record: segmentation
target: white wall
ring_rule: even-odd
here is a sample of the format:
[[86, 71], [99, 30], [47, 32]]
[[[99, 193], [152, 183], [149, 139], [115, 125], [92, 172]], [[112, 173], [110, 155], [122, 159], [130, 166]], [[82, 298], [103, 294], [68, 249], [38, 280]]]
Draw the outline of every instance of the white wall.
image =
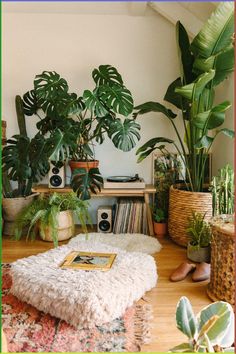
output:
[[[132, 92], [136, 105], [149, 100], [154, 100], [161, 102], [167, 87], [178, 75], [178, 63], [176, 50], [174, 26], [161, 16], [151, 10], [147, 11], [146, 15], [136, 16], [129, 13], [103, 15], [71, 13], [14, 13], [14, 7], [9, 14], [3, 7], [2, 49], [3, 61], [3, 86], [2, 111], [3, 117], [7, 122], [7, 137], [17, 132], [17, 127], [14, 100], [16, 94], [23, 94], [33, 87], [34, 76], [45, 70], [55, 70], [68, 81], [71, 92], [82, 94], [84, 89], [94, 88], [91, 73], [93, 69], [101, 64], [110, 64], [116, 67], [123, 77], [125, 84]], [[132, 175], [137, 173], [144, 178], [147, 183], [151, 183], [152, 173], [151, 157], [140, 164], [136, 163], [135, 149], [128, 153], [124, 153], [116, 149], [108, 139], [103, 145], [96, 147], [96, 158], [100, 160], [100, 169], [103, 176], [116, 175]], [[137, 147], [144, 143], [150, 138], [157, 136], [164, 136], [170, 138], [176, 138], [167, 120], [160, 114], [149, 114], [137, 119], [141, 125], [141, 139]], [[27, 128], [29, 136], [33, 136], [36, 131], [35, 126], [37, 119], [27, 116]], [[97, 205], [109, 202], [105, 199], [91, 202], [94, 211]]]

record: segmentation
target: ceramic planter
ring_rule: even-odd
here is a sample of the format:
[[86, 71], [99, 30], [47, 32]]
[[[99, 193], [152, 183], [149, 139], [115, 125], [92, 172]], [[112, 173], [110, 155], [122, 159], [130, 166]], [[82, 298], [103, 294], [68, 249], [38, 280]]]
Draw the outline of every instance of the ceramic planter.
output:
[[[68, 239], [72, 237], [74, 233], [74, 224], [73, 213], [70, 209], [66, 211], [62, 211], [58, 214], [57, 218], [58, 222], [58, 226], [57, 230], [58, 234], [58, 241], [63, 241]], [[52, 230], [50, 226], [48, 226], [44, 228], [44, 236], [40, 230], [39, 232], [40, 236], [44, 241], [53, 242], [52, 234]]]
[[98, 168], [99, 164], [99, 162], [98, 160], [88, 161], [76, 161], [72, 160], [68, 162], [71, 169], [72, 175], [75, 169], [83, 168], [87, 170], [87, 171], [91, 169], [92, 168]]
[[157, 237], [162, 238], [167, 234], [167, 223], [158, 223], [154, 222], [153, 225], [155, 235], [157, 235]]
[[30, 195], [25, 197], [11, 198], [3, 198], [2, 201], [3, 214], [4, 224], [3, 234], [13, 236], [14, 234], [14, 222], [18, 214], [24, 207], [28, 206], [32, 202], [34, 198], [38, 196], [39, 193], [34, 193]]
[[193, 192], [184, 190], [178, 188], [178, 184], [170, 187], [169, 206], [168, 231], [169, 235], [174, 242], [182, 246], [187, 247], [188, 242], [189, 238], [186, 230], [188, 226], [188, 220], [192, 215], [193, 211], [200, 213], [205, 214], [205, 221], [209, 220], [212, 216], [212, 194], [207, 192]]
[[210, 261], [210, 256], [211, 250], [210, 245], [206, 247], [202, 247], [198, 248], [197, 247], [192, 245], [189, 243], [188, 242], [187, 249], [187, 258], [192, 261], [195, 262], [200, 262], [198, 263], [204, 262], [209, 263]]

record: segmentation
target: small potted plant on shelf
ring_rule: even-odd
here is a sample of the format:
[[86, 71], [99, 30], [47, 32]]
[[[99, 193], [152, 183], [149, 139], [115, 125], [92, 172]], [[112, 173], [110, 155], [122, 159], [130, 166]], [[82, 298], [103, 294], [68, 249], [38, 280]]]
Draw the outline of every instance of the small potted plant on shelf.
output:
[[[173, 131], [176, 135], [176, 141], [169, 138], [157, 136], [151, 139], [138, 149], [139, 161], [145, 158], [161, 145], [166, 144], [172, 144], [175, 148], [181, 159], [186, 172], [184, 184], [172, 186], [170, 190], [170, 203], [168, 223], [168, 231], [172, 239], [180, 245], [186, 246], [188, 241], [186, 230], [188, 216], [191, 216], [191, 210], [206, 213], [206, 220], [212, 216], [212, 197], [206, 185], [208, 177], [206, 173], [209, 156], [212, 145], [220, 133], [233, 139], [235, 133], [230, 129], [222, 128], [225, 118], [225, 114], [231, 105], [229, 101], [225, 101], [219, 104], [214, 103], [215, 91], [218, 85], [222, 83], [234, 69], [234, 5], [230, 2], [221, 2], [195, 38], [190, 42], [187, 32], [181, 23], [177, 21], [176, 34], [180, 66], [180, 76], [169, 85], [165, 95], [164, 100], [173, 104], [181, 112], [181, 116], [159, 102], [147, 102], [135, 107], [134, 117], [149, 113], [161, 113], [160, 117], [168, 120]], [[180, 130], [180, 125], [175, 122], [179, 119], [183, 129]]]
[[171, 349], [170, 352], [180, 352], [191, 353], [200, 352], [204, 353], [223, 352], [229, 353], [230, 352], [235, 352], [233, 347], [234, 339], [234, 312], [231, 305], [229, 303], [220, 301], [213, 303], [205, 307], [195, 316], [190, 301], [185, 297], [181, 297], [181, 298], [177, 305], [176, 312], [176, 325], [179, 330], [189, 338], [183, 343]]
[[135, 145], [140, 138], [139, 132], [140, 126], [134, 118], [127, 117], [133, 112], [133, 99], [131, 93], [125, 86], [122, 78], [117, 69], [109, 65], [102, 65], [98, 68], [93, 70], [92, 75], [95, 85], [94, 90], [84, 90], [82, 96], [77, 96], [77, 94], [68, 92], [69, 89], [67, 81], [55, 72], [45, 71], [35, 77], [33, 90], [25, 93], [23, 97], [25, 114], [30, 116], [35, 114], [40, 117], [37, 127], [42, 135], [50, 135], [52, 144], [56, 149], [50, 159], [55, 161], [62, 160], [68, 160], [72, 171], [72, 187], [82, 199], [89, 199], [90, 193], [99, 190], [103, 181], [98, 168], [98, 162], [95, 158], [94, 147], [95, 143], [102, 144], [107, 135], [117, 148], [123, 151], [130, 151]]
[[164, 210], [160, 208], [156, 207], [158, 208], [153, 209], [153, 222], [154, 232], [157, 236], [158, 237], [163, 238], [167, 233], [167, 216]]
[[90, 220], [88, 212], [88, 205], [86, 201], [80, 200], [74, 192], [65, 194], [55, 193], [48, 195], [50, 196], [41, 195], [38, 199], [33, 201], [30, 205], [26, 206], [18, 215], [14, 225], [15, 229], [15, 237], [18, 241], [22, 236], [24, 227], [29, 225], [27, 236], [29, 238], [35, 239], [38, 231], [41, 238], [45, 241], [52, 241], [56, 247], [59, 241], [67, 240], [74, 235], [74, 215], [78, 218], [82, 226], [84, 232], [87, 232], [86, 222]]
[[193, 211], [192, 216], [189, 220], [187, 229], [187, 233], [189, 237], [189, 240], [187, 248], [187, 258], [195, 262], [210, 262], [210, 251], [211, 233], [211, 229], [208, 223], [204, 219], [206, 215], [199, 213]]

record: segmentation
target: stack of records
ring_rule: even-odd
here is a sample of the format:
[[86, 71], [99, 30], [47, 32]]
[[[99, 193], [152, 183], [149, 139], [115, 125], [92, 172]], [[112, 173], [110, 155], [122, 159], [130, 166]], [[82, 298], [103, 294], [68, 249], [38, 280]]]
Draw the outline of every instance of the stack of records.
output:
[[146, 206], [144, 202], [143, 198], [120, 198], [117, 205], [113, 229], [113, 233], [117, 234], [122, 233], [140, 233], [147, 234], [147, 215]]

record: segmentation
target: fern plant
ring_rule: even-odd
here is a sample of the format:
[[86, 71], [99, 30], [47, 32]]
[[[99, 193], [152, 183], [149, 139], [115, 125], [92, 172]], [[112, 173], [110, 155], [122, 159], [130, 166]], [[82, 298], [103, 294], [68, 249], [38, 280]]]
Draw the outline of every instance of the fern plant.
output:
[[210, 244], [211, 238], [211, 229], [207, 222], [204, 219], [206, 214], [202, 214], [197, 212], [192, 212], [192, 216], [193, 217], [189, 218], [189, 222], [187, 230], [190, 240], [190, 244], [197, 247], [198, 248], [202, 247], [206, 247]]
[[58, 214], [62, 211], [72, 210], [74, 214], [79, 220], [82, 226], [83, 231], [87, 233], [87, 229], [86, 225], [90, 220], [88, 209], [88, 202], [80, 200], [74, 192], [69, 193], [65, 194], [54, 193], [49, 195], [50, 196], [41, 195], [29, 205], [22, 210], [19, 214], [15, 222], [15, 237], [18, 241], [22, 236], [24, 228], [28, 226], [28, 230], [26, 238], [30, 238], [34, 240], [39, 230], [43, 238], [45, 238], [45, 228], [50, 226], [52, 233], [52, 238], [54, 243], [54, 247], [58, 245]]

